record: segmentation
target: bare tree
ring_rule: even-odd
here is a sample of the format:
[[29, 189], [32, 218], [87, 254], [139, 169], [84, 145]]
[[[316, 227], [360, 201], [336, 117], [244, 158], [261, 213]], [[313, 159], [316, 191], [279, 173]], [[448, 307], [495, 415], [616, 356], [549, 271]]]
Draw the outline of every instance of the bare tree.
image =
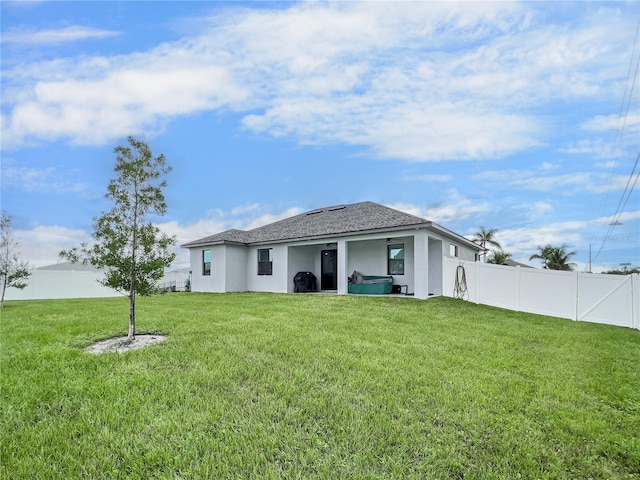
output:
[[2, 291], [0, 299], [0, 308], [4, 308], [4, 300], [6, 288], [11, 287], [23, 289], [28, 285], [28, 279], [30, 274], [28, 262], [19, 259], [17, 249], [18, 245], [17, 241], [13, 238], [12, 223], [12, 217], [2, 211], [0, 219], [0, 279]]

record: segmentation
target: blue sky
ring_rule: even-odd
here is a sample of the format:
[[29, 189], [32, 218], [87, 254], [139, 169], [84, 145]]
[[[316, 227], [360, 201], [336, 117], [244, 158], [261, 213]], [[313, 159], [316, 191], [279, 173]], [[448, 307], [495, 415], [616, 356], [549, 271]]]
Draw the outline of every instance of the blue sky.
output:
[[[498, 238], [515, 259], [526, 263], [539, 245], [568, 243], [581, 270], [586, 268], [591, 244], [595, 272], [627, 263], [640, 267], [640, 165], [636, 166], [640, 148], [639, 2], [363, 2], [4, 2], [0, 4], [2, 19], [2, 209], [13, 216], [21, 257], [38, 266], [56, 263], [58, 251], [90, 239], [92, 218], [109, 208], [103, 197], [115, 163], [114, 146], [125, 144], [128, 134], [147, 141], [155, 154], [164, 153], [173, 168], [166, 192], [169, 210], [157, 223], [182, 243], [230, 228], [248, 229], [318, 207], [371, 200], [432, 220], [469, 237], [482, 225], [499, 230]], [[187, 266], [187, 253], [179, 248], [175, 268]]]

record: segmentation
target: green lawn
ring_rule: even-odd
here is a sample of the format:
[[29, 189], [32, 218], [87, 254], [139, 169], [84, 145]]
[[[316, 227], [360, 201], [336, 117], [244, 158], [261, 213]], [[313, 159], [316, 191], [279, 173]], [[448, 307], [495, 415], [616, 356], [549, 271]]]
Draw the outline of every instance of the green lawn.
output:
[[640, 331], [511, 312], [446, 298], [418, 301], [414, 299], [316, 295], [234, 294], [219, 295], [191, 293], [142, 298], [138, 302], [138, 333], [167, 333], [170, 339], [158, 345], [122, 354], [90, 355], [82, 349], [97, 340], [127, 333], [127, 299], [111, 299], [8, 302], [1, 315], [0, 478], [272, 478], [383, 479], [396, 478], [471, 479], [552, 478], [640, 479]]

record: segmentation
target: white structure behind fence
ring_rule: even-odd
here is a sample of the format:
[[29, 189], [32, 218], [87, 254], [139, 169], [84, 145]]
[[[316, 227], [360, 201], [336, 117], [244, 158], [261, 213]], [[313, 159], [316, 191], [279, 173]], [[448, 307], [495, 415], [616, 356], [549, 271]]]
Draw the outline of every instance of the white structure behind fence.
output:
[[100, 271], [69, 271], [36, 269], [31, 271], [31, 275], [28, 280], [28, 286], [22, 290], [14, 288], [7, 288], [4, 300], [62, 299], [67, 298], [93, 298], [122, 296], [118, 292], [102, 285], [97, 281], [104, 276]]
[[[571, 319], [640, 329], [640, 275], [612, 275], [557, 271], [496, 265], [474, 262], [463, 262], [467, 288], [465, 299], [475, 303], [484, 304], [513, 310]], [[444, 295], [453, 297], [456, 279], [456, 270], [461, 263], [458, 259], [445, 257], [443, 268]]]
[[[24, 300], [47, 299], [118, 297], [125, 295], [103, 285], [99, 281], [104, 278], [104, 272], [83, 266], [79, 266], [82, 270], [57, 269], [53, 266], [32, 270], [29, 278], [27, 287], [22, 290], [8, 287], [5, 294], [5, 300]], [[184, 291], [184, 285], [189, 276], [188, 272], [167, 272], [157, 285], [170, 289], [173, 285], [176, 290]], [[61, 268], [70, 268], [67, 264], [63, 264]]]

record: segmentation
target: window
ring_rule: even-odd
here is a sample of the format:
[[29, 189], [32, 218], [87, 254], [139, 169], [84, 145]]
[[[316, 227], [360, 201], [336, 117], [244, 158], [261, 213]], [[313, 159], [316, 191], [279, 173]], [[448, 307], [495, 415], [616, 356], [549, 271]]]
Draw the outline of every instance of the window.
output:
[[272, 249], [258, 249], [258, 275], [272, 275]]
[[387, 245], [388, 255], [388, 275], [404, 275], [404, 245]]
[[458, 257], [458, 246], [451, 244], [450, 247], [450, 256], [453, 257]]
[[211, 274], [211, 250], [203, 250], [202, 253], [202, 272], [203, 276], [210, 276]]

